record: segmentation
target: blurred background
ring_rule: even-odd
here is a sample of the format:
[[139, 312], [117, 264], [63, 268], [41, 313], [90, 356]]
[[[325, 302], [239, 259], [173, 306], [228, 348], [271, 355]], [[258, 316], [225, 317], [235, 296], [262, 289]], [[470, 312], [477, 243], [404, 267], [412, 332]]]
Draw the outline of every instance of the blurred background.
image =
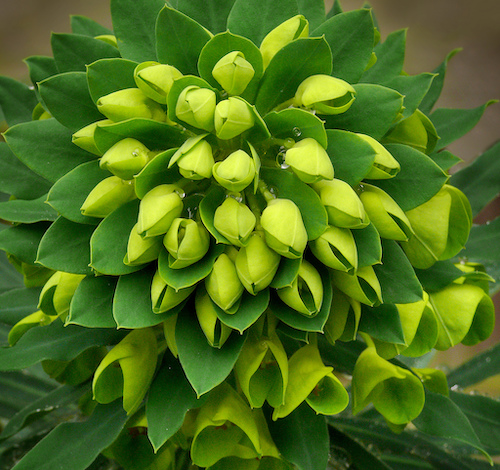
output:
[[[438, 107], [471, 108], [479, 106], [491, 99], [500, 99], [500, 0], [418, 0], [370, 0], [378, 21], [383, 39], [392, 31], [404, 28], [408, 28], [405, 70], [411, 74], [431, 71], [441, 63], [448, 53], [457, 48], [464, 49], [449, 62], [444, 91], [438, 103]], [[108, 0], [19, 0], [15, 1], [1, 0], [0, 31], [0, 75], [7, 75], [27, 83], [27, 69], [21, 60], [32, 55], [51, 55], [50, 32], [69, 32], [69, 16], [73, 14], [88, 16], [106, 26], [111, 26]], [[484, 151], [500, 138], [500, 103], [488, 108], [478, 126], [470, 133], [450, 146], [450, 150], [465, 161], [469, 161]], [[440, 354], [436, 361], [452, 367], [474, 352], [474, 348], [458, 347], [449, 352]], [[345, 11], [361, 7], [366, 3], [362, 0], [340, 0]], [[486, 213], [481, 215], [481, 223], [500, 214], [498, 200]], [[490, 346], [500, 337], [500, 325], [497, 325], [496, 332], [480, 349]], [[497, 314], [500, 310], [500, 297], [496, 296]], [[326, 0], [327, 10], [333, 5], [333, 0]]]

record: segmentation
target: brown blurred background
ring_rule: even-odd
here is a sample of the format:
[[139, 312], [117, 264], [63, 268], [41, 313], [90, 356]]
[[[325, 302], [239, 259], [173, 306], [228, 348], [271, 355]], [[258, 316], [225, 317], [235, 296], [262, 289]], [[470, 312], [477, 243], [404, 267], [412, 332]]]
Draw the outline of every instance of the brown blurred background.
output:
[[[454, 57], [449, 64], [445, 87], [438, 105], [442, 107], [470, 108], [479, 106], [491, 99], [500, 99], [500, 0], [418, 0], [370, 0], [379, 24], [383, 39], [394, 30], [408, 28], [406, 63], [405, 70], [411, 74], [430, 71], [437, 67], [451, 50], [462, 47], [463, 51]], [[88, 16], [107, 26], [111, 26], [108, 0], [1, 0], [0, 29], [0, 74], [27, 81], [27, 70], [21, 59], [31, 55], [50, 55], [50, 32], [69, 32], [69, 15], [74, 14]], [[450, 146], [450, 150], [466, 161], [480, 154], [500, 138], [500, 103], [488, 108], [478, 126], [469, 134]], [[439, 356], [438, 361], [453, 365], [460, 362], [475, 350], [459, 346], [448, 353]], [[361, 7], [366, 3], [362, 0], [340, 0], [345, 11]], [[500, 325], [497, 325], [496, 333], [481, 349], [493, 344], [500, 336]], [[500, 299], [497, 295], [497, 312], [500, 311]], [[328, 9], [334, 0], [326, 0]], [[493, 216], [494, 212], [490, 212], [483, 220]], [[495, 385], [496, 391], [500, 391], [500, 385]], [[493, 210], [499, 213], [498, 204]]]

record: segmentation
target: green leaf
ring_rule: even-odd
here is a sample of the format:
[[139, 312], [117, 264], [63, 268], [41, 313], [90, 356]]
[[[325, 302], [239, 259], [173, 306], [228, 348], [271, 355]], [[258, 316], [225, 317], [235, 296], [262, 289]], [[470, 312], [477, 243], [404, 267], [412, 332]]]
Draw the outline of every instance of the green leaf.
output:
[[51, 40], [52, 49], [59, 73], [72, 72], [85, 72], [87, 65], [99, 59], [106, 58], [120, 57], [119, 52], [117, 48], [105, 42], [86, 35], [63, 33], [52, 33]]
[[471, 230], [465, 251], [460, 254], [465, 256], [472, 261], [481, 262], [482, 260], [486, 262], [496, 261], [500, 261], [500, 254], [496, 250], [492, 250], [491, 247], [496, 246], [500, 241], [500, 217], [482, 225], [474, 225]]
[[51, 225], [46, 222], [40, 222], [28, 225], [24, 224], [16, 225], [0, 231], [0, 249], [1, 249], [14, 256], [21, 261], [33, 265], [36, 259], [37, 251], [40, 241], [44, 234]]
[[90, 96], [87, 81], [86, 73], [82, 72], [67, 72], [49, 78], [39, 83], [39, 89], [43, 100], [49, 111], [59, 122], [73, 131], [77, 130], [103, 118], [102, 114], [100, 114]]
[[212, 185], [207, 193], [199, 204], [199, 211], [202, 222], [207, 229], [215, 239], [217, 243], [230, 244], [228, 240], [215, 229], [214, 222], [214, 218], [215, 212], [225, 199], [226, 195], [226, 191], [221, 186]]
[[290, 286], [296, 278], [302, 262], [302, 258], [294, 259], [282, 257], [277, 271], [272, 281], [271, 282], [270, 287], [277, 289]]
[[382, 251], [381, 240], [377, 230], [371, 222], [366, 228], [353, 230], [351, 232], [355, 240], [358, 253], [358, 268], [369, 266], [380, 263], [382, 256]]
[[118, 44], [118, 48], [123, 58], [139, 62], [156, 60], [155, 27], [157, 16], [166, 3], [162, 0], [111, 0], [111, 13], [113, 28]]
[[184, 14], [167, 6], [165, 6], [160, 12], [157, 19], [156, 28], [156, 49], [159, 62], [171, 65], [177, 68], [184, 74], [197, 74], [197, 68], [198, 58], [203, 47], [211, 39], [211, 34], [197, 22]]
[[[127, 416], [122, 407], [121, 402], [118, 400], [108, 405], [98, 405], [89, 419], [84, 422], [73, 422], [60, 424], [15, 465], [15, 470], [30, 470], [36, 468], [40, 470], [52, 470], [56, 468], [70, 468], [74, 470], [84, 470], [95, 460], [97, 456], [113, 442], [118, 436], [126, 422]], [[60, 446], [63, 441], [65, 446]]]
[[55, 182], [65, 174], [80, 164], [95, 159], [95, 156], [74, 145], [71, 140], [72, 132], [57, 121], [53, 118], [49, 119], [22, 123], [8, 129], [4, 135], [7, 142], [12, 151], [22, 162], [36, 173], [51, 182]]
[[374, 28], [372, 16], [370, 10], [366, 9], [359, 9], [335, 15], [322, 24], [310, 34], [313, 37], [324, 35], [332, 50], [333, 62], [333, 76], [340, 78], [350, 83], [357, 83], [361, 77], [371, 57], [374, 41]]
[[[329, 45], [324, 38], [302, 38], [293, 41], [278, 51], [269, 64], [262, 78], [255, 104], [259, 113], [265, 115], [274, 108], [292, 98], [301, 82], [311, 75], [320, 74], [330, 75], [332, 68], [332, 58]], [[257, 18], [261, 21], [261, 12]], [[277, 5], [278, 1], [272, 4]]]
[[299, 207], [308, 236], [309, 240], [313, 240], [319, 237], [327, 228], [327, 213], [316, 192], [306, 184], [300, 181], [296, 175], [292, 173], [283, 171], [277, 168], [262, 168], [260, 177], [275, 191], [276, 197], [281, 198], [290, 199]]
[[[325, 9], [325, 5], [324, 1], [320, 0], [297, 0], [299, 11], [300, 14], [304, 15], [309, 22], [309, 27], [311, 31], [316, 28], [323, 23], [326, 19]], [[315, 34], [311, 34], [311, 36], [315, 36]]]
[[[187, 379], [178, 361], [169, 354], [166, 353], [163, 364], [157, 374], [151, 386], [146, 406], [146, 415], [148, 422], [148, 436], [155, 450], [156, 451], [180, 429], [184, 421], [185, 416], [188, 411], [201, 405], [202, 401], [197, 399], [196, 394]], [[168, 400], [164, 399], [168, 396]]]
[[[23, 287], [23, 277], [14, 267], [8, 260], [7, 256], [5, 252], [0, 252], [0, 296], [7, 292], [13, 289], [17, 289]], [[0, 315], [2, 311], [0, 306]], [[0, 322], [2, 321], [0, 318]]]
[[33, 109], [37, 103], [37, 100], [34, 91], [27, 86], [11, 78], [0, 76], [0, 107], [8, 126], [12, 126], [16, 124], [31, 120]]
[[222, 382], [231, 372], [246, 339], [246, 335], [241, 335], [233, 332], [228, 339], [220, 349], [211, 347], [207, 341], [205, 336], [198, 324], [197, 318], [185, 311], [177, 320], [175, 335], [180, 363], [189, 381], [196, 392], [198, 397], [211, 390]]
[[437, 163], [444, 171], [448, 170], [456, 164], [461, 162], [462, 160], [447, 150], [441, 150], [438, 152], [432, 153], [430, 156], [436, 164]]
[[457, 268], [452, 261], [448, 260], [438, 261], [428, 269], [415, 269], [418, 278], [426, 292], [435, 292], [442, 289], [464, 275], [463, 271]]
[[96, 277], [92, 276], [88, 276], [81, 281], [76, 290], [71, 301], [69, 314], [66, 320], [66, 325], [71, 324], [79, 325], [89, 328], [116, 328], [117, 326], [113, 316], [113, 298], [118, 279], [107, 276], [102, 276]]
[[31, 288], [19, 287], [0, 293], [0, 323], [12, 326], [26, 316], [32, 313], [36, 310], [39, 299], [40, 289], [36, 288]]
[[359, 330], [369, 334], [372, 337], [381, 341], [404, 345], [405, 340], [400, 318], [397, 307], [393, 304], [385, 303], [375, 307], [370, 307], [362, 304], [362, 313], [359, 326]]
[[70, 19], [71, 29], [73, 33], [93, 37], [101, 35], [108, 35], [113, 34], [111, 30], [101, 25], [95, 21], [87, 17], [80, 15], [72, 15]]
[[451, 183], [463, 191], [468, 198], [471, 205], [474, 217], [476, 215], [500, 193], [500, 142], [497, 142], [485, 152], [474, 160], [471, 164], [462, 169], [453, 175], [451, 179]]
[[436, 129], [437, 133], [440, 137], [436, 150], [444, 148], [467, 133], [474, 128], [481, 118], [486, 108], [492, 104], [497, 103], [494, 99], [479, 107], [471, 109], [458, 109], [440, 108], [436, 110], [429, 116]]
[[100, 223], [90, 239], [90, 266], [99, 273], [110, 275], [117, 275], [128, 274], [140, 270], [144, 266], [128, 266], [124, 264], [123, 260], [127, 252], [128, 239], [131, 231], [137, 220], [139, 204], [139, 200], [134, 200], [125, 204], [117, 209], [109, 215]]
[[347, 130], [353, 132], [365, 134], [379, 140], [387, 133], [402, 110], [403, 102], [403, 96], [399, 93], [389, 88], [374, 84], [358, 84], [354, 86], [356, 93], [356, 98], [352, 105], [346, 112], [341, 114], [323, 117], [326, 122], [326, 128], [334, 128]]
[[80, 165], [65, 175], [55, 183], [48, 194], [47, 203], [55, 209], [62, 216], [71, 221], [81, 224], [97, 225], [102, 219], [82, 215], [80, 209], [89, 194], [99, 182], [112, 174], [99, 168], [98, 161], [91, 161]]
[[231, 32], [248, 38], [259, 46], [267, 33], [285, 21], [299, 13], [296, 0], [279, 0], [271, 2], [264, 2], [257, 0], [236, 0], [229, 14], [227, 22], [227, 27]]
[[0, 348], [0, 370], [12, 370], [25, 368], [44, 360], [69, 361], [73, 359], [82, 352], [91, 347], [115, 344], [123, 337], [123, 333], [113, 329], [91, 329], [73, 325], [64, 326], [62, 322], [58, 320], [49, 325], [32, 328], [24, 334], [14, 346], [10, 347]]
[[371, 181], [370, 183], [379, 187], [389, 194], [393, 198], [403, 211], [408, 211], [426, 202], [436, 194], [448, 180], [448, 175], [430, 158], [423, 153], [406, 145], [400, 144], [387, 144], [385, 147], [400, 164], [401, 170], [395, 177], [384, 180]]
[[119, 90], [131, 88], [136, 88], [136, 84], [134, 78], [134, 71], [138, 63], [133, 61], [119, 58], [101, 59], [90, 64], [87, 68], [87, 74], [88, 86], [91, 98], [96, 103], [99, 98]]
[[16, 199], [5, 202], [0, 202], [0, 218], [11, 222], [22, 223], [31, 223], [43, 221], [54, 221], [57, 217], [57, 213], [45, 202], [46, 196], [39, 197], [41, 198], [25, 201], [27, 200]]
[[30, 78], [34, 86], [37, 87], [37, 84], [43, 80], [59, 73], [54, 57], [40, 56], [32, 56], [25, 59], [24, 61], [28, 67], [29, 71]]
[[288, 461], [294, 464], [300, 470], [317, 470], [326, 468], [329, 456], [329, 442], [328, 431], [324, 416], [318, 415], [304, 402], [289, 415], [276, 421], [272, 421], [268, 420], [268, 424], [271, 435], [282, 456]]
[[454, 402], [448, 397], [426, 390], [425, 393], [425, 405], [419, 417], [412, 421], [419, 431], [441, 438], [449, 439], [468, 444], [479, 451], [491, 462], [491, 458], [483, 448], [470, 422], [466, 416]]
[[37, 262], [48, 268], [65, 272], [79, 274], [91, 274], [91, 268], [89, 267], [90, 257], [90, 240], [95, 227], [91, 225], [84, 225], [72, 222], [60, 216], [49, 228], [44, 235], [40, 243], [37, 254]]

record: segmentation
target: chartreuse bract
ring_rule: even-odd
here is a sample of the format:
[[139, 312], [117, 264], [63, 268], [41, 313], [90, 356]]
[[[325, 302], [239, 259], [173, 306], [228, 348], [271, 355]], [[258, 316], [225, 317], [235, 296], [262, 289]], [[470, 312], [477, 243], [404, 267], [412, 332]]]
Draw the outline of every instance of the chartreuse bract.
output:
[[[5, 370], [24, 368], [41, 361], [46, 372], [57, 381], [81, 388], [80, 407], [87, 421], [60, 425], [18, 463], [15, 468], [60, 468], [85, 469], [98, 457], [114, 460], [125, 469], [276, 469], [323, 470], [327, 465], [330, 447], [325, 415], [374, 420], [400, 432], [430, 410], [437, 398], [451, 404], [444, 375], [411, 367], [410, 359], [460, 344], [474, 345], [492, 334], [495, 310], [487, 288], [491, 279], [480, 266], [455, 260], [468, 240], [473, 215], [468, 198], [450, 180], [449, 168], [457, 159], [443, 148], [475, 125], [487, 105], [449, 127], [444, 109], [431, 112], [442, 88], [446, 62], [434, 72], [410, 76], [403, 71], [405, 32], [391, 33], [383, 43], [370, 8], [343, 12], [338, 2], [328, 14], [320, 0], [241, 0], [211, 1], [111, 0], [112, 32], [85, 17], [72, 17], [72, 34], [52, 34], [53, 57], [34, 56], [26, 59], [33, 87], [2, 77], [0, 102], [9, 127], [0, 146], [2, 163], [1, 191], [13, 195], [0, 209], [9, 227], [0, 232], [0, 245], [32, 291], [38, 289], [38, 306], [10, 321], [9, 346], [0, 350], [0, 367]], [[69, 458], [66, 452], [79, 425], [89, 430]], [[466, 435], [462, 440], [485, 453], [486, 446]], [[349, 442], [348, 432], [334, 420], [328, 423]], [[69, 442], [53, 444], [63, 431]]]

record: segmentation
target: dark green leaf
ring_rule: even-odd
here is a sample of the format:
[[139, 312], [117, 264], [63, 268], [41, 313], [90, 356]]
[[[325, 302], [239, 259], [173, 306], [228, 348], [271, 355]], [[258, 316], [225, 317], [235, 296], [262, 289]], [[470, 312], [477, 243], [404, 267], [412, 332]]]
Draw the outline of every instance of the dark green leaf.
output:
[[0, 76], [0, 108], [9, 127], [19, 123], [32, 120], [33, 107], [38, 103], [34, 91], [26, 85], [8, 77]]
[[[324, 38], [302, 38], [293, 41], [278, 51], [269, 64], [263, 76], [256, 100], [256, 106], [259, 113], [265, 115], [274, 108], [292, 98], [301, 82], [311, 75], [320, 74], [330, 75], [332, 68], [332, 58], [329, 45]], [[278, 1], [272, 4], [277, 5]], [[258, 17], [260, 22], [262, 17]]]
[[210, 189], [202, 200], [199, 206], [199, 211], [202, 222], [207, 229], [215, 239], [217, 243], [230, 244], [228, 240], [215, 229], [214, 222], [214, 218], [215, 212], [225, 199], [226, 195], [226, 191], [221, 186], [212, 185]]
[[60, 216], [48, 229], [40, 242], [37, 255], [37, 262], [48, 268], [65, 272], [79, 274], [91, 274], [91, 268], [89, 267], [90, 259], [90, 239], [95, 229], [93, 225], [84, 225], [72, 222]]
[[37, 308], [38, 301], [39, 299], [40, 289], [36, 288], [30, 288], [20, 287], [4, 292], [0, 294], [0, 323], [12, 326], [26, 316], [34, 312]]
[[270, 287], [277, 289], [289, 286], [291, 285], [297, 276], [302, 262], [302, 258], [296, 259], [282, 257], [277, 271], [272, 281], [271, 282]]
[[[28, 453], [19, 462], [14, 468], [18, 470], [53, 470], [57, 468], [70, 468], [74, 470], [82, 470], [87, 469], [97, 456], [115, 440], [121, 431], [127, 419], [127, 415], [122, 407], [121, 400], [117, 400], [109, 405], [98, 405], [89, 419], [84, 422], [73, 422], [61, 424], [57, 427]], [[61, 442], [65, 443], [61, 447]]]
[[166, 3], [162, 0], [111, 0], [111, 13], [113, 28], [118, 44], [118, 48], [123, 58], [139, 62], [156, 60], [155, 27], [157, 15]]
[[18, 259], [29, 264], [34, 264], [37, 256], [37, 251], [40, 241], [50, 224], [46, 222], [39, 222], [37, 223], [28, 225], [24, 224], [13, 226], [1, 231], [0, 232], [0, 249], [1, 249], [13, 255]]
[[24, 61], [28, 66], [30, 78], [34, 86], [38, 86], [36, 85], [43, 80], [59, 73], [57, 66], [53, 57], [41, 56], [32, 56], [25, 59]]
[[351, 232], [355, 240], [358, 253], [358, 267], [370, 266], [381, 262], [382, 252], [381, 240], [377, 230], [371, 222], [366, 228], [353, 230]]
[[116, 328], [117, 326], [113, 316], [113, 298], [118, 279], [113, 277], [105, 276], [93, 277], [95, 276], [88, 276], [81, 281], [76, 290], [71, 302], [69, 314], [65, 324], [73, 324], [83, 326], [89, 328]]
[[73, 33], [93, 37], [101, 35], [108, 35], [112, 34], [112, 31], [89, 18], [81, 15], [71, 15], [71, 29]]
[[324, 34], [327, 41], [331, 47], [333, 59], [333, 75], [350, 83], [357, 83], [361, 77], [370, 59], [373, 50], [374, 38], [374, 27], [372, 17], [370, 10], [365, 9], [361, 9], [338, 14], [333, 16], [316, 29], [312, 31], [311, 36], [316, 37]]
[[402, 109], [403, 103], [403, 96], [394, 90], [375, 84], [358, 84], [354, 86], [356, 93], [356, 99], [350, 108], [344, 113], [338, 115], [324, 116], [327, 128], [336, 128], [369, 135], [379, 141], [389, 130]]
[[106, 58], [120, 57], [119, 52], [117, 48], [105, 42], [86, 35], [63, 33], [52, 33], [51, 40], [52, 49], [57, 66], [60, 73], [81, 71], [85, 73], [87, 65], [99, 59]]
[[426, 292], [436, 292], [442, 289], [464, 275], [463, 271], [457, 268], [452, 261], [448, 260], [443, 261], [437, 261], [434, 265], [427, 269], [415, 269], [418, 278]]
[[463, 160], [453, 154], [447, 150], [441, 150], [438, 152], [432, 153], [430, 156], [436, 164], [438, 164], [444, 171], [448, 170], [452, 167]]
[[167, 6], [165, 6], [159, 13], [156, 25], [156, 46], [158, 59], [161, 63], [165, 63], [173, 66], [180, 70], [183, 74], [197, 74], [197, 68], [198, 58], [203, 47], [211, 38], [210, 33], [197, 22], [184, 14]]
[[271, 2], [263, 2], [259, 0], [236, 0], [229, 14], [227, 22], [227, 27], [231, 32], [251, 39], [255, 44], [259, 46], [266, 34], [283, 22], [299, 13], [296, 0], [279, 0]]
[[22, 223], [31, 223], [43, 221], [52, 221], [57, 218], [57, 214], [45, 201], [47, 196], [43, 196], [33, 200], [27, 200], [16, 199], [0, 203], [0, 218], [11, 222]]
[[496, 261], [500, 260], [500, 252], [496, 250], [492, 250], [492, 247], [498, 246], [500, 242], [500, 217], [483, 225], [474, 225], [471, 230], [465, 251], [461, 252], [461, 256], [465, 256], [471, 261], [476, 261], [481, 262], [481, 260]]
[[199, 397], [220, 384], [231, 372], [247, 336], [233, 332], [223, 346], [219, 349], [210, 346], [198, 323], [197, 318], [185, 311], [177, 320], [175, 336], [178, 349], [179, 359], [183, 369], [188, 379]]
[[[309, 27], [310, 31], [314, 30], [326, 20], [325, 7], [325, 2], [322, 0], [297, 0], [299, 11], [300, 14], [304, 15], [309, 22]], [[315, 34], [311, 34], [311, 36], [315, 36]]]
[[54, 182], [81, 163], [95, 159], [95, 156], [74, 145], [71, 140], [72, 132], [57, 121], [54, 118], [23, 123], [10, 128], [4, 135], [7, 142], [14, 153], [24, 164], [49, 181]]
[[359, 326], [359, 330], [364, 332], [381, 341], [399, 344], [405, 344], [405, 339], [397, 307], [393, 304], [385, 303], [377, 307], [370, 307], [362, 304], [362, 313]]
[[286, 460], [296, 465], [299, 470], [318, 470], [326, 468], [329, 456], [329, 441], [327, 425], [324, 416], [318, 415], [305, 403], [303, 403], [289, 415], [276, 421], [268, 420], [269, 430], [274, 441], [280, 452]]

